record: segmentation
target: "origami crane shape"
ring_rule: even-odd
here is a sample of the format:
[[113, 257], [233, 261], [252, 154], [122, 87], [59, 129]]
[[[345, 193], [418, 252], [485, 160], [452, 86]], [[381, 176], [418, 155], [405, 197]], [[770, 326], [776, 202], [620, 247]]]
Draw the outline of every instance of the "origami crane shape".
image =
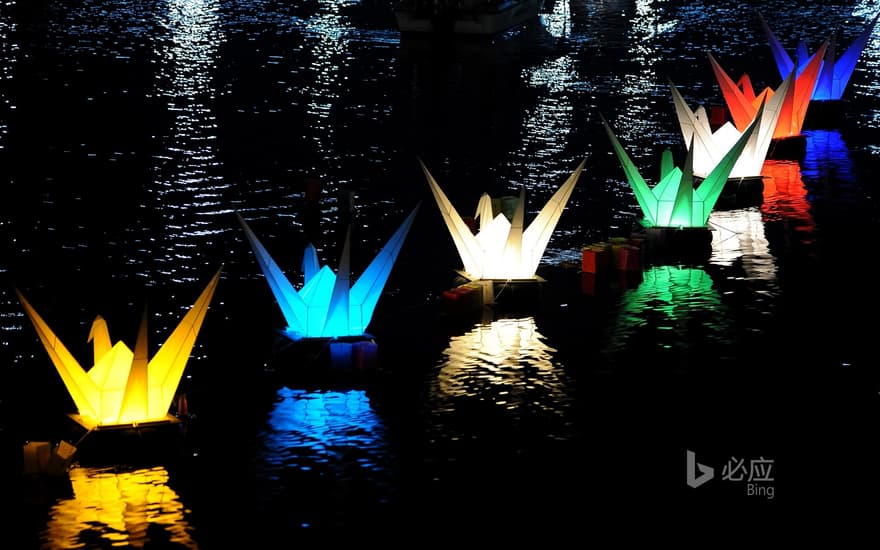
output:
[[760, 108], [758, 114], [752, 123], [697, 188], [694, 188], [693, 175], [693, 152], [695, 148], [693, 140], [689, 147], [684, 169], [673, 166], [672, 154], [668, 149], [664, 151], [661, 160], [661, 177], [659, 183], [653, 188], [649, 187], [611, 129], [604, 117], [600, 116], [613, 147], [644, 215], [641, 222], [644, 227], [677, 228], [697, 228], [706, 227], [708, 218], [722, 191], [731, 170], [757, 127], [761, 124], [762, 112]]
[[[729, 121], [713, 132], [704, 108], [700, 105], [695, 112], [691, 110], [673, 83], [669, 81], [676, 111], [685, 144], [693, 144], [693, 176], [705, 178], [743, 134]], [[760, 125], [752, 135], [727, 178], [759, 178], [769, 149], [784, 99], [794, 79], [792, 71], [762, 108], [763, 112]]]
[[491, 197], [484, 192], [479, 201], [476, 216], [480, 221], [480, 231], [475, 235], [462, 219], [424, 164], [420, 162], [432, 192], [464, 265], [463, 275], [470, 280], [519, 280], [534, 279], [538, 266], [554, 230], [585, 164], [585, 159], [551, 197], [526, 230], [524, 227], [525, 199], [524, 189], [521, 191], [511, 221], [502, 213], [493, 216]]
[[[853, 73], [858, 59], [865, 48], [880, 15], [876, 15], [871, 21], [839, 58], [836, 57], [836, 36], [834, 35], [826, 42], [828, 46], [823, 57], [823, 62], [811, 99], [817, 101], [840, 100]], [[795, 62], [785, 50], [776, 36], [770, 28], [760, 11], [758, 15], [768, 39], [770, 47], [780, 75], [784, 76], [795, 69]], [[797, 62], [796, 72], [799, 76], [806, 68], [810, 59], [805, 42], [799, 42], [795, 52], [795, 58]]]
[[366, 269], [354, 285], [350, 285], [350, 227], [347, 232], [337, 272], [333, 272], [329, 266], [320, 266], [315, 248], [310, 244], [306, 247], [302, 264], [304, 283], [301, 289], [297, 291], [240, 215], [237, 215], [258, 262], [265, 276], [288, 325], [283, 334], [295, 341], [305, 338], [334, 338], [360, 336], [364, 335], [384, 287], [419, 207], [417, 206], [408, 216]]
[[78, 410], [77, 420], [89, 429], [170, 420], [168, 412], [220, 276], [219, 269], [196, 301], [152, 359], [148, 359], [146, 314], [142, 320], [133, 352], [121, 340], [112, 345], [106, 321], [99, 315], [93, 323], [89, 335], [94, 348], [94, 365], [86, 372], [22, 294], [16, 290], [18, 297], [64, 383]]
[[[805, 119], [811, 96], [817, 80], [827, 45], [825, 42], [809, 60], [804, 69], [785, 90], [772, 139], [781, 139], [799, 136]], [[736, 84], [721, 67], [710, 53], [709, 58], [713, 70], [736, 128], [742, 133], [751, 124], [759, 107], [776, 93], [768, 87], [756, 96], [750, 78], [745, 73]]]

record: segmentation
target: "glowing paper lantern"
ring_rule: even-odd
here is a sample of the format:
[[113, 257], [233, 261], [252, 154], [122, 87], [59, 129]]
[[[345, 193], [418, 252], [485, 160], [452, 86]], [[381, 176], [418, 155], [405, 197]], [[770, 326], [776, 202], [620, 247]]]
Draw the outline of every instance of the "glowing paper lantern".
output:
[[[704, 108], [700, 105], [695, 112], [691, 110], [675, 86], [669, 81], [670, 86], [677, 115], [685, 144], [692, 144], [693, 160], [693, 175], [705, 179], [743, 134], [733, 124], [727, 122], [713, 132]], [[794, 74], [790, 73], [773, 95], [767, 101], [763, 108], [761, 122], [745, 146], [739, 158], [727, 178], [760, 178], [762, 168], [768, 152], [781, 110], [783, 100], [794, 79]]]
[[[836, 37], [832, 36], [825, 51], [821, 68], [811, 99], [819, 101], [834, 100], [840, 100], [853, 73], [858, 59], [865, 48], [880, 14], [872, 20], [840, 57], [836, 57]], [[785, 50], [761, 14], [759, 12], [761, 23], [767, 35], [770, 47], [779, 72], [784, 77], [795, 69], [795, 62]], [[797, 61], [796, 73], [800, 75], [807, 67], [810, 57], [804, 42], [799, 42], [794, 56]]]
[[695, 145], [689, 147], [684, 170], [674, 166], [670, 149], [664, 150], [661, 162], [661, 177], [658, 184], [650, 188], [632, 161], [603, 117], [602, 121], [614, 149], [644, 215], [641, 222], [644, 227], [675, 228], [705, 228], [710, 213], [720, 196], [729, 174], [752, 135], [756, 127], [760, 126], [762, 115], [760, 109], [757, 117], [697, 188], [694, 188], [692, 162]]
[[242, 218], [238, 217], [260, 266], [278, 303], [288, 325], [283, 333], [293, 340], [308, 338], [331, 338], [363, 336], [370, 322], [379, 298], [418, 209], [418, 205], [408, 216], [366, 269], [354, 285], [350, 285], [350, 228], [347, 233], [338, 269], [336, 273], [328, 266], [320, 266], [315, 248], [311, 244], [306, 247], [302, 264], [305, 284], [297, 291]]
[[[774, 140], [799, 136], [805, 119], [811, 96], [817, 80], [827, 45], [826, 43], [810, 58], [804, 69], [785, 90], [773, 136]], [[736, 128], [742, 132], [751, 124], [759, 107], [777, 93], [768, 87], [756, 96], [749, 75], [745, 74], [735, 84], [710, 53], [709, 60]]]
[[98, 316], [93, 323], [88, 337], [94, 347], [94, 366], [86, 372], [20, 292], [18, 296], [73, 400], [78, 410], [75, 420], [89, 429], [104, 427], [136, 425], [140, 423], [171, 421], [175, 420], [168, 412], [220, 276], [218, 270], [196, 301], [152, 359], [148, 359], [146, 315], [141, 322], [134, 352], [121, 341], [112, 345], [107, 325], [102, 317]]
[[493, 216], [491, 198], [485, 192], [481, 197], [476, 210], [480, 222], [479, 232], [475, 235], [463, 220], [422, 162], [422, 167], [432, 192], [464, 265], [463, 275], [471, 280], [524, 280], [537, 278], [535, 273], [557, 223], [586, 162], [582, 162], [553, 195], [528, 227], [524, 230], [525, 197], [523, 189], [520, 194], [511, 220], [502, 213]]

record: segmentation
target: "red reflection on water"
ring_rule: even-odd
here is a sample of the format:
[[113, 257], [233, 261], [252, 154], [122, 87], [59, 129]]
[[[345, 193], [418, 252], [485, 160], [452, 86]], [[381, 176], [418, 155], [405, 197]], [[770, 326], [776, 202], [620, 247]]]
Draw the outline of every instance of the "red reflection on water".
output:
[[796, 161], [774, 160], [766, 160], [762, 168], [763, 184], [763, 203], [761, 207], [761, 212], [765, 222], [787, 222], [793, 230], [803, 233], [811, 234], [816, 226], [811, 211], [811, 205], [807, 197], [807, 190], [802, 179], [800, 164]]

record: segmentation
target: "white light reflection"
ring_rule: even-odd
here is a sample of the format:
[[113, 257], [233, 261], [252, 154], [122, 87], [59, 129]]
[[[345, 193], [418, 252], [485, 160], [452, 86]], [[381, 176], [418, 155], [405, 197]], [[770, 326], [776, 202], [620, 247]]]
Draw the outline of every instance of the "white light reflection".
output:
[[550, 35], [557, 38], [570, 36], [572, 29], [570, 0], [558, 0], [554, 3], [552, 13], [546, 14], [540, 14], [540, 19]]
[[16, 0], [0, 0], [0, 150], [5, 149], [8, 132], [8, 121], [11, 113], [15, 108], [12, 98], [7, 89], [7, 84], [12, 81], [16, 58], [19, 47], [17, 43], [12, 42], [12, 36], [16, 29], [16, 24], [11, 16], [16, 7]]
[[[537, 104], [525, 113], [522, 120], [522, 139], [518, 149], [511, 153], [513, 158], [506, 164], [523, 172], [510, 175], [511, 193], [516, 193], [523, 187], [530, 191], [537, 191], [526, 207], [538, 209], [576, 165], [567, 166], [564, 162], [576, 163], [581, 160], [564, 156], [565, 149], [574, 130], [574, 94], [571, 89], [578, 84], [580, 79], [573, 59], [567, 55], [545, 61], [542, 65], [524, 70], [523, 78], [531, 88], [545, 88]], [[540, 263], [545, 264], [551, 259], [563, 256], [570, 247], [560, 241], [560, 236], [567, 233], [564, 227], [567, 222], [563, 221], [562, 226], [551, 238]]]
[[303, 89], [303, 99], [305, 103], [305, 126], [310, 129], [315, 153], [311, 166], [302, 166], [308, 173], [324, 182], [326, 192], [323, 196], [331, 200], [321, 202], [322, 217], [329, 220], [337, 216], [335, 201], [340, 180], [333, 170], [342, 163], [336, 142], [336, 127], [333, 122], [333, 111], [339, 99], [346, 78], [343, 74], [346, 68], [355, 58], [350, 51], [350, 35], [353, 30], [341, 13], [346, 8], [356, 3], [352, 0], [319, 0], [318, 11], [305, 22], [301, 30], [312, 58], [308, 66], [311, 75]]
[[528, 172], [512, 177], [512, 190], [517, 190], [522, 186], [531, 191], [539, 189], [551, 194], [559, 179], [555, 175], [563, 177], [566, 169], [551, 165], [557, 163], [568, 142], [568, 136], [573, 132], [574, 96], [571, 92], [572, 87], [579, 79], [573, 59], [567, 55], [548, 60], [538, 67], [526, 69], [523, 74], [524, 79], [531, 88], [545, 88], [546, 92], [541, 94], [539, 102], [523, 116], [523, 128], [521, 145], [513, 154], [514, 159], [508, 164], [521, 167]]
[[[877, 77], [880, 72], [880, 25], [874, 29], [855, 68], [849, 85], [852, 91], [853, 99], [873, 105], [880, 96], [880, 81]], [[870, 20], [878, 13], [878, 6], [876, 0], [860, 0], [852, 10], [852, 17], [849, 22], [856, 22], [859, 26]], [[860, 125], [870, 128], [880, 127], [880, 111], [876, 108], [862, 109], [856, 116]], [[866, 148], [875, 158], [880, 155], [880, 148], [867, 144]], [[857, 30], [853, 29], [853, 32], [848, 36], [854, 36]]]
[[[16, 108], [9, 90], [9, 84], [13, 81], [16, 62], [20, 46], [12, 40], [17, 26], [12, 16], [17, 4], [16, 0], [0, 0], [0, 152], [7, 147], [8, 124], [12, 111]], [[0, 293], [0, 356], [17, 364], [23, 357], [23, 350], [19, 347], [13, 346], [13, 338], [17, 337], [22, 331], [24, 319], [20, 304], [11, 290], [11, 285]], [[15, 240], [10, 230], [11, 220], [0, 218], [0, 234], [4, 235], [3, 247], [16, 247]], [[5, 277], [8, 267], [5, 260], [0, 265], [0, 273]], [[2, 182], [7, 185], [11, 183], [7, 174]], [[2, 423], [0, 423], [0, 432], [2, 432]]]
[[[211, 254], [212, 236], [226, 230], [227, 223], [215, 224], [212, 219], [227, 212], [222, 196], [229, 185], [223, 182], [216, 153], [217, 124], [213, 109], [216, 93], [213, 82], [216, 66], [217, 51], [224, 38], [220, 28], [220, 0], [169, 0], [159, 18], [159, 26], [167, 33], [157, 38], [156, 51], [160, 65], [157, 75], [157, 95], [164, 100], [172, 120], [167, 132], [160, 137], [162, 152], [154, 158], [155, 192], [153, 205], [161, 215], [162, 227], [151, 233], [150, 241], [141, 245], [152, 255], [141, 260], [147, 267], [159, 262], [159, 269], [179, 282], [199, 280], [208, 268], [215, 268], [215, 254]], [[152, 280], [154, 275], [146, 267], [142, 275]]]
[[68, 499], [59, 499], [49, 511], [49, 522], [41, 535], [43, 548], [56, 549], [95, 547], [114, 547], [147, 548], [165, 541], [177, 548], [197, 548], [186, 517], [189, 513], [174, 490], [169, 487], [169, 475], [165, 467], [157, 467], [129, 471], [76, 467], [71, 469], [69, 474], [74, 496]]
[[740, 261], [746, 279], [775, 280], [777, 272], [775, 257], [770, 253], [769, 243], [765, 235], [762, 213], [758, 207], [724, 211], [713, 211], [709, 218], [708, 223], [713, 230], [712, 251], [709, 263], [727, 267], [733, 266], [735, 262]]
[[544, 342], [544, 336], [539, 333], [533, 317], [500, 319], [475, 325], [468, 333], [451, 337], [435, 384], [434, 397], [441, 400], [464, 397], [486, 402], [501, 408], [515, 411], [521, 408], [542, 408], [541, 403], [554, 403], [545, 408], [561, 414], [564, 408], [566, 385], [553, 361], [556, 350]]
[[661, 40], [664, 35], [674, 30], [680, 22], [676, 19], [663, 20], [662, 15], [667, 11], [658, 7], [665, 4], [665, 0], [635, 0], [635, 14], [631, 22], [629, 37], [629, 50], [632, 60], [639, 65], [638, 70], [625, 75], [621, 91], [626, 107], [625, 112], [618, 115], [629, 121], [629, 125], [619, 122], [624, 140], [627, 136], [625, 128], [637, 129], [641, 135], [659, 135], [661, 128], [653, 120], [657, 119], [655, 98], [662, 95], [660, 88], [664, 87], [665, 77], [661, 78], [656, 72], [655, 66], [663, 59], [665, 50]]
[[[845, 21], [853, 26], [847, 34], [850, 36], [856, 35], [864, 23], [873, 19], [880, 11], [880, 7], [875, 0], [859, 0], [852, 10], [852, 17]], [[870, 73], [876, 73], [878, 63], [880, 63], [880, 26], [875, 28], [863, 52], [862, 59], [868, 57], [872, 60]], [[856, 71], [860, 70], [857, 63]]]

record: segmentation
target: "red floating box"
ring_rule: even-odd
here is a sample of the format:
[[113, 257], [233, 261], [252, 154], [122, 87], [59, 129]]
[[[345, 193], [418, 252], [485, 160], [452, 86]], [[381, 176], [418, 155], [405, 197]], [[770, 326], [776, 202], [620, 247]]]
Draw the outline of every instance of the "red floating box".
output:
[[645, 241], [645, 239], [640, 237], [633, 237], [628, 240], [628, 244], [629, 244], [636, 247], [640, 249], [642, 249]]
[[641, 269], [641, 252], [639, 248], [631, 245], [623, 245], [617, 250], [617, 254], [615, 256], [615, 262], [616, 268], [620, 271], [637, 271]]
[[377, 357], [378, 347], [376, 343], [372, 341], [360, 341], [353, 344], [352, 351], [352, 359], [353, 367], [358, 370], [370, 370], [375, 366]]
[[582, 273], [599, 273], [603, 271], [608, 267], [609, 261], [609, 253], [605, 246], [591, 245], [582, 249]]
[[597, 276], [595, 273], [587, 272], [582, 272], [582, 293], [592, 296], [596, 296], [596, 290]]
[[465, 312], [477, 309], [481, 306], [481, 288], [468, 284], [446, 290], [442, 294], [444, 303], [448, 310], [458, 312]]

